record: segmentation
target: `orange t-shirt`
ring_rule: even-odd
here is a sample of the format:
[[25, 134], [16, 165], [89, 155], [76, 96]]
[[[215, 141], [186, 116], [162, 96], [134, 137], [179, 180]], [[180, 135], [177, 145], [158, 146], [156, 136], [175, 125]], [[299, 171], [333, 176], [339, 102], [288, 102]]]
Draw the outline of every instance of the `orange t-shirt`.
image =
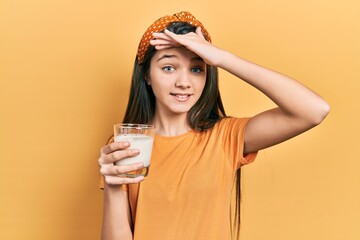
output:
[[230, 225], [230, 206], [233, 186], [236, 170], [243, 165], [253, 161], [256, 157], [256, 153], [249, 154], [243, 158], [244, 132], [248, 118], [224, 118], [211, 129], [200, 133], [192, 130], [182, 135], [171, 137], [156, 135], [155, 137], [149, 174], [141, 184], [128, 184], [129, 198], [134, 224], [134, 240], [172, 239], [173, 240], [207, 240], [230, 239], [231, 232]]

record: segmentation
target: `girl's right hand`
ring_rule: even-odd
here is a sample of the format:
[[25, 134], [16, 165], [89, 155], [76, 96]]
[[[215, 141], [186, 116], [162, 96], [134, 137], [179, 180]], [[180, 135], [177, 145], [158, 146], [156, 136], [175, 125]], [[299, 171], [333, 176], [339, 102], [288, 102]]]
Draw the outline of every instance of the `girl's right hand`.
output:
[[131, 178], [120, 176], [122, 174], [138, 170], [144, 168], [143, 163], [138, 163], [126, 165], [119, 166], [115, 165], [115, 162], [120, 161], [125, 158], [133, 157], [139, 154], [139, 150], [135, 149], [126, 149], [130, 146], [130, 142], [123, 141], [121, 142], [114, 142], [107, 145], [101, 148], [100, 152], [100, 156], [98, 160], [100, 167], [100, 172], [104, 177], [105, 183], [112, 185], [117, 185], [134, 183], [138, 183], [144, 180], [144, 176], [140, 176], [135, 178]]
[[222, 57], [224, 56], [225, 51], [219, 48], [213, 44], [207, 41], [202, 33], [201, 27], [197, 27], [195, 32], [190, 32], [186, 34], [176, 34], [166, 29], [162, 32], [154, 32], [153, 35], [154, 39], [150, 40], [150, 44], [154, 46], [158, 50], [166, 49], [168, 48], [184, 46], [185, 47], [196, 54], [204, 60], [206, 64], [214, 66], [221, 66], [219, 65], [222, 61]]

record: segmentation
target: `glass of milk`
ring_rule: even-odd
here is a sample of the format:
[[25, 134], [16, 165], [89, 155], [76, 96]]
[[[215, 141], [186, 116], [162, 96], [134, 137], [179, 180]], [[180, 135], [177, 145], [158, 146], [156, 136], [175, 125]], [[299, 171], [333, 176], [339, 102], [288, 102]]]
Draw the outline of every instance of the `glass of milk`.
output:
[[126, 165], [134, 163], [142, 162], [144, 164], [144, 168], [136, 171], [126, 173], [121, 175], [122, 176], [128, 177], [147, 176], [149, 171], [153, 143], [155, 132], [155, 128], [153, 125], [139, 124], [114, 124], [114, 141], [117, 142], [123, 141], [127, 141], [131, 144], [128, 149], [138, 149], [140, 153], [136, 156], [123, 159], [114, 163], [117, 165]]

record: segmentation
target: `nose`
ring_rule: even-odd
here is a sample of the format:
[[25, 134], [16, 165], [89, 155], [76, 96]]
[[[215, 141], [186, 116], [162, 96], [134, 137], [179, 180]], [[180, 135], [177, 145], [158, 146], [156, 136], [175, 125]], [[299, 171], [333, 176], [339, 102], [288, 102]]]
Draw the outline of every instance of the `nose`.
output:
[[185, 89], [190, 88], [191, 86], [190, 74], [186, 71], [181, 71], [181, 72], [178, 77], [175, 83], [175, 87]]

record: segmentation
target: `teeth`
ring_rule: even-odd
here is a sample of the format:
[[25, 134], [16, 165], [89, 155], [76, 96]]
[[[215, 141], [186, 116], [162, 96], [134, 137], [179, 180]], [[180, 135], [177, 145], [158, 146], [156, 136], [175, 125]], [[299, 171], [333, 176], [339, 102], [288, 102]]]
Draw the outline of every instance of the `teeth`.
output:
[[188, 95], [176, 95], [177, 98], [184, 99], [188, 97]]
[[191, 95], [187, 94], [170, 94], [172, 95], [179, 99], [186, 99]]
[[170, 93], [170, 95], [174, 96], [178, 101], [184, 102], [188, 100], [188, 98], [189, 100], [192, 94], [187, 94], [183, 93], [185, 94]]

